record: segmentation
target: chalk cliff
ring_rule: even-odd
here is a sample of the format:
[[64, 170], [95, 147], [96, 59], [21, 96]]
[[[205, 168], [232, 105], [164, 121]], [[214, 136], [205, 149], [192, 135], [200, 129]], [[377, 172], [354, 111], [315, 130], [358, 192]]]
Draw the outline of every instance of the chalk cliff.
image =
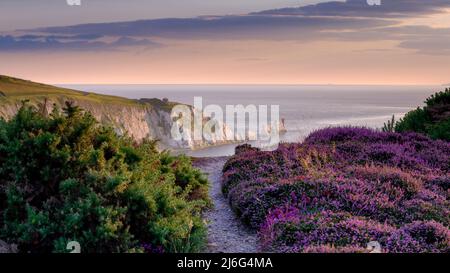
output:
[[85, 110], [90, 112], [97, 120], [104, 124], [112, 126], [119, 134], [127, 134], [138, 142], [147, 139], [158, 140], [159, 147], [162, 149], [196, 149], [209, 146], [230, 143], [225, 137], [220, 138], [214, 137], [208, 141], [202, 140], [196, 141], [191, 138], [186, 138], [182, 141], [177, 141], [172, 138], [171, 131], [173, 123], [171, 116], [171, 109], [177, 103], [155, 99], [147, 99], [133, 100], [120, 97], [102, 95], [57, 87], [23, 80], [6, 76], [0, 76], [0, 117], [7, 120], [14, 116], [25, 100], [30, 105], [36, 107], [47, 113], [51, 113], [54, 107], [63, 108], [66, 101], [71, 101]]

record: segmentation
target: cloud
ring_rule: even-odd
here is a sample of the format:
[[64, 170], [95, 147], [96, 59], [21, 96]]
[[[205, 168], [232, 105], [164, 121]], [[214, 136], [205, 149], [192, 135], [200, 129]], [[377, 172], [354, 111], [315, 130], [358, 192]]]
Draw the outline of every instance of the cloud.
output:
[[450, 36], [434, 36], [430, 37], [425, 37], [408, 40], [404, 41], [399, 44], [399, 47], [403, 48], [416, 50], [419, 54], [436, 55], [450, 55]]
[[450, 8], [450, 1], [446, 0], [381, 0], [381, 5], [377, 6], [370, 6], [367, 2], [367, 0], [348, 0], [344, 2], [334, 1], [294, 8], [286, 8], [262, 11], [254, 14], [277, 15], [284, 15], [297, 16], [301, 15], [306, 16], [335, 16], [358, 17], [396, 18], [407, 17], [413, 17], [442, 12], [443, 8]]
[[35, 30], [41, 32], [55, 34], [88, 35], [151, 36], [167, 38], [200, 39], [229, 39], [233, 38], [246, 39], [266, 39], [270, 40], [283, 38], [290, 39], [294, 38], [297, 39], [301, 38], [306, 34], [317, 33], [321, 31], [336, 31], [348, 29], [363, 29], [375, 27], [389, 26], [395, 24], [397, 21], [387, 20], [381, 20], [369, 18], [336, 18], [300, 17], [285, 17], [266, 15], [243, 15], [239, 16], [224, 16], [189, 18], [175, 18], [112, 23], [77, 25], [76, 26], [43, 28]]
[[[405, 23], [405, 18], [423, 16], [441, 12], [446, 8], [450, 8], [450, 0], [382, 0], [382, 6], [369, 6], [366, 0], [348, 0], [344, 2], [332, 1], [295, 8], [288, 8], [241, 15], [225, 16], [208, 16], [192, 18], [171, 18], [122, 22], [87, 24], [70, 26], [41, 28], [26, 31], [27, 34], [18, 37], [6, 36], [0, 36], [0, 50], [42, 50], [46, 49], [71, 50], [110, 50], [130, 46], [141, 46], [156, 47], [161, 45], [151, 41], [157, 38], [188, 40], [200, 39], [205, 40], [249, 40], [253, 39], [270, 40], [293, 40], [301, 42], [322, 41], [334, 40], [355, 42], [364, 41], [397, 41], [400, 48], [413, 49], [424, 54], [448, 54], [448, 48], [446, 44], [450, 35], [450, 28], [432, 28], [428, 26], [411, 26], [405, 25], [399, 26], [401, 22]], [[117, 41], [105, 42], [104, 37], [116, 37]]]
[[107, 42], [98, 39], [104, 37], [100, 35], [83, 34], [70, 36], [42, 35], [26, 34], [28, 35], [16, 36], [8, 35], [0, 36], [0, 51], [39, 51], [58, 50], [81, 51], [92, 50], [90, 51], [101, 50], [117, 50], [123, 47], [134, 46], [156, 47], [161, 45], [146, 39], [138, 39], [127, 37], [121, 37], [108, 42]]
[[57, 35], [42, 35], [30, 34], [21, 35], [19, 38], [22, 40], [37, 40], [46, 39], [51, 40], [49, 39], [56, 40], [94, 40], [102, 38], [104, 36], [97, 34], [94, 35], [90, 34], [85, 34], [69, 36]]
[[425, 26], [413, 25], [415, 26], [405, 26], [381, 28], [377, 28], [369, 30], [363, 33], [359, 32], [346, 32], [340, 33], [337, 39], [349, 41], [367, 41], [368, 37], [375, 37], [372, 39], [379, 39], [395, 41], [399, 42], [398, 47], [401, 48], [415, 50], [417, 53], [429, 55], [450, 55], [450, 28], [436, 28]]

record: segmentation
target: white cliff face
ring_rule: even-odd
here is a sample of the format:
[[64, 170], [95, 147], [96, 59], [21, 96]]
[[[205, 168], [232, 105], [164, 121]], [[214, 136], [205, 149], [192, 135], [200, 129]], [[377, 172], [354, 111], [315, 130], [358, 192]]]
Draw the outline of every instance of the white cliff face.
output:
[[[172, 138], [171, 131], [173, 123], [169, 108], [162, 108], [149, 102], [137, 102], [128, 104], [114, 103], [102, 103], [85, 100], [75, 100], [68, 98], [61, 97], [57, 99], [49, 99], [44, 103], [46, 99], [34, 99], [28, 103], [43, 110], [47, 113], [51, 113], [55, 105], [59, 108], [63, 108], [65, 101], [70, 100], [83, 109], [91, 113], [97, 120], [103, 124], [112, 126], [118, 134], [122, 135], [126, 134], [138, 142], [140, 142], [145, 139], [158, 140], [159, 149], [197, 149], [210, 146], [230, 143], [234, 141], [227, 140], [225, 134], [221, 136], [214, 136], [208, 141], [204, 140], [196, 141], [190, 135], [184, 141], [177, 141]], [[4, 102], [0, 104], [0, 116], [7, 120], [13, 117], [21, 107], [21, 103], [16, 103]]]

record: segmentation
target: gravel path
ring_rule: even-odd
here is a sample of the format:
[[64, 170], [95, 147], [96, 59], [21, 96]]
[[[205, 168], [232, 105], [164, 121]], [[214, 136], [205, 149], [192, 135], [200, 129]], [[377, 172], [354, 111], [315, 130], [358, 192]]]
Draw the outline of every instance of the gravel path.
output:
[[214, 204], [214, 208], [206, 212], [205, 216], [208, 223], [208, 243], [207, 252], [214, 253], [253, 253], [257, 252], [256, 232], [250, 230], [239, 221], [230, 207], [228, 201], [223, 195], [221, 189], [221, 173], [223, 166], [227, 159], [225, 156], [218, 158], [210, 158], [200, 159], [195, 162], [195, 166], [199, 168], [209, 176], [209, 180], [211, 184], [210, 191], [210, 196]]

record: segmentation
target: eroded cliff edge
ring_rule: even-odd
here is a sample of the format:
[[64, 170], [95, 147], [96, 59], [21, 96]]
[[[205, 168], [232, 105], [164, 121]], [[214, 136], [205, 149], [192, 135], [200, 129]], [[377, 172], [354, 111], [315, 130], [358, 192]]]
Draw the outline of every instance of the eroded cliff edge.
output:
[[14, 116], [25, 101], [32, 106], [37, 107], [46, 113], [51, 113], [54, 107], [63, 108], [66, 102], [69, 101], [92, 113], [93, 116], [102, 123], [112, 126], [119, 134], [127, 134], [138, 142], [147, 139], [158, 140], [159, 149], [197, 149], [210, 146], [230, 143], [227, 139], [214, 138], [209, 141], [195, 141], [189, 138], [182, 141], [175, 141], [171, 135], [171, 130], [173, 123], [171, 116], [171, 109], [177, 103], [155, 99], [147, 99], [133, 100], [120, 97], [102, 95], [57, 87], [33, 82], [5, 76], [0, 76], [0, 117], [7, 120]]

